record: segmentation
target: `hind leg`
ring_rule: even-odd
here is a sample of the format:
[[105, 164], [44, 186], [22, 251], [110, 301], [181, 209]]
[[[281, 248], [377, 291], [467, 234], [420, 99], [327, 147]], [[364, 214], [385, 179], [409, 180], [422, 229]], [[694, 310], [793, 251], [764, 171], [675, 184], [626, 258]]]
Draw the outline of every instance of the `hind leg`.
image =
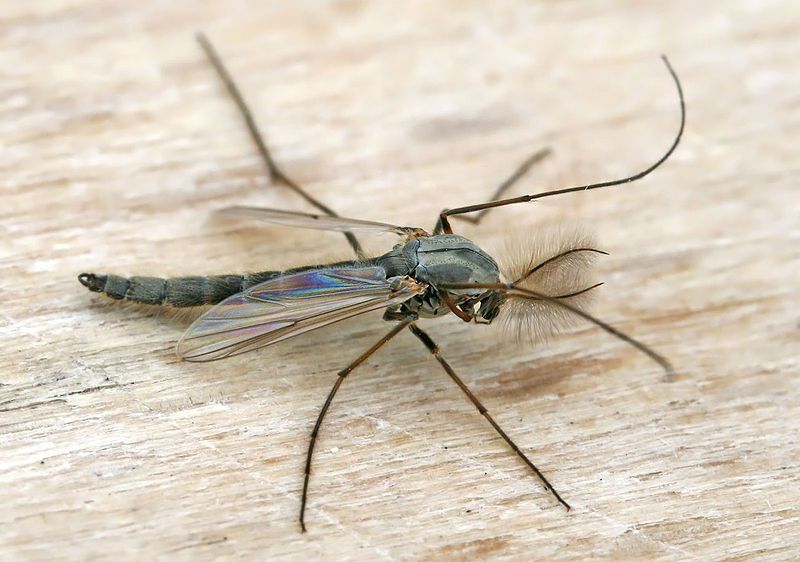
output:
[[[340, 216], [327, 206], [306, 192], [300, 185], [285, 174], [275, 162], [267, 145], [241, 92], [208, 38], [203, 33], [197, 33], [197, 39], [202, 48], [232, 97], [245, 121], [248, 130], [268, 170], [271, 181], [279, 183], [291, 189], [312, 205], [327, 215], [334, 217]], [[350, 231], [343, 234], [358, 258], [363, 257], [363, 251], [356, 237]]]

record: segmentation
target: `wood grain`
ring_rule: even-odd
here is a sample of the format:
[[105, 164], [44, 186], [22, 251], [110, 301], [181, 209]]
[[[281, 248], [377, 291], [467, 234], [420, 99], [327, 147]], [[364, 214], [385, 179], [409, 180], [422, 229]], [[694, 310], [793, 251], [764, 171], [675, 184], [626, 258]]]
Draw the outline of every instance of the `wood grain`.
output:
[[[253, 2], [48, 1], [4, 3], [0, 20], [0, 109], [2, 182], [0, 440], [0, 557], [15, 559], [503, 560], [534, 559], [788, 560], [800, 558], [799, 379], [800, 236], [797, 151], [800, 139], [800, 6], [790, 1], [562, 2]], [[347, 379], [322, 431], [315, 458], [305, 536], [296, 522], [308, 432], [337, 371], [388, 329], [378, 318], [360, 319], [255, 353], [209, 365], [180, 363], [171, 350], [187, 321], [108, 304], [76, 283], [80, 271], [162, 275], [221, 273], [284, 267], [347, 257], [342, 236], [211, 218], [213, 210], [236, 203], [308, 210], [295, 194], [270, 185], [238, 115], [192, 36], [207, 31], [237, 78], [286, 171], [338, 212], [361, 218], [430, 227], [439, 209], [480, 202], [531, 151], [549, 145], [555, 152], [514, 190], [516, 194], [622, 176], [642, 168], [664, 151], [677, 125], [676, 95], [657, 54], [668, 53], [687, 91], [688, 127], [685, 140], [669, 163], [642, 183], [493, 211], [479, 227], [458, 223], [460, 232], [498, 253], [511, 231], [530, 237], [539, 224], [576, 223], [592, 230], [611, 255], [599, 263], [602, 288], [593, 312], [669, 356], [680, 376], [670, 384], [649, 360], [589, 325], [536, 346], [518, 345], [500, 332], [447, 319], [423, 323], [463, 378], [575, 508], [568, 514], [553, 501], [410, 334], [401, 335]], [[393, 242], [380, 236], [367, 243], [377, 253]]]

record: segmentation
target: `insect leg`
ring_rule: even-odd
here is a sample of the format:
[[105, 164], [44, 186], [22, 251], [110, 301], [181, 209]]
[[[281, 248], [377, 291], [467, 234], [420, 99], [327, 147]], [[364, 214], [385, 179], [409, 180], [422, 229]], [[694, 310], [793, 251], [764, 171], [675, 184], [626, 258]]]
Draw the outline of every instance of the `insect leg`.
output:
[[648, 175], [666, 161], [678, 146], [684, 130], [686, 117], [685, 104], [682, 88], [679, 80], [666, 57], [662, 55], [662, 59], [676, 86], [679, 98], [681, 119], [679, 129], [670, 147], [656, 162], [645, 169], [628, 177], [609, 181], [548, 191], [480, 204], [441, 211], [434, 234], [447, 233], [453, 233], [448, 220], [449, 216], [461, 215], [476, 212], [482, 212], [492, 208], [514, 204], [528, 202], [545, 197], [624, 184], [638, 180]]
[[[208, 38], [202, 32], [196, 35], [197, 40], [236, 104], [246, 124], [248, 130], [268, 170], [271, 181], [280, 183], [294, 191], [309, 203], [327, 215], [337, 218], [338, 214], [306, 192], [303, 188], [284, 173], [275, 162], [267, 146], [251, 112], [241, 92]], [[356, 237], [350, 232], [343, 233], [359, 259], [363, 256], [363, 251]]]
[[312, 432], [307, 453], [305, 468], [300, 511], [300, 522], [303, 533], [307, 531], [304, 521], [304, 517], [310, 474], [312, 456], [314, 448], [321, 425], [333, 399], [346, 376], [386, 343], [414, 321], [417, 317], [407, 317], [400, 322], [388, 333], [350, 364], [345, 368], [339, 371], [337, 380], [328, 395], [324, 403], [318, 416]]
[[442, 301], [450, 310], [452, 312], [462, 320], [468, 323], [473, 319], [474, 315], [471, 314], [459, 308], [454, 302], [446, 291], [439, 294]]
[[[509, 189], [529, 171], [533, 166], [541, 161], [552, 153], [551, 149], [546, 147], [537, 151], [532, 154], [507, 178], [500, 184], [494, 194], [491, 196], [490, 201], [494, 201], [500, 198], [501, 195]], [[490, 209], [487, 208], [480, 211], [474, 216], [456, 215], [459, 219], [467, 221], [473, 224], [478, 224]], [[434, 233], [439, 234], [442, 228], [441, 219], [435, 224]]]
[[410, 324], [409, 328], [414, 335], [419, 338], [437, 360], [451, 378], [466, 395], [476, 408], [480, 414], [484, 416], [496, 431], [535, 474], [541, 481], [546, 489], [550, 491], [554, 496], [567, 510], [571, 509], [570, 505], [564, 500], [540, 471], [496, 422], [478, 399], [469, 389], [440, 353], [438, 346], [427, 334], [414, 324]]

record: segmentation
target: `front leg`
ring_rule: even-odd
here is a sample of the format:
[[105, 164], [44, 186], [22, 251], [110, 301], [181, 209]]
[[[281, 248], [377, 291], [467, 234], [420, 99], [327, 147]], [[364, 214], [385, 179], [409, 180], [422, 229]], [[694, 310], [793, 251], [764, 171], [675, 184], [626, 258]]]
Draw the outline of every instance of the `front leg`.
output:
[[[484, 213], [492, 208], [533, 201], [541, 198], [626, 184], [640, 179], [648, 175], [663, 164], [671, 155], [677, 147], [684, 131], [686, 118], [685, 105], [681, 83], [666, 57], [662, 55], [662, 59], [677, 89], [680, 107], [680, 125], [672, 143], [665, 153], [655, 162], [645, 169], [624, 178], [553, 190], [480, 204], [450, 209], [446, 209], [441, 212], [433, 234], [448, 233], [453, 233], [447, 217], [477, 212], [479, 214], [472, 222], [477, 222]], [[519, 177], [510, 176], [511, 184]], [[524, 165], [519, 169], [524, 171]]]

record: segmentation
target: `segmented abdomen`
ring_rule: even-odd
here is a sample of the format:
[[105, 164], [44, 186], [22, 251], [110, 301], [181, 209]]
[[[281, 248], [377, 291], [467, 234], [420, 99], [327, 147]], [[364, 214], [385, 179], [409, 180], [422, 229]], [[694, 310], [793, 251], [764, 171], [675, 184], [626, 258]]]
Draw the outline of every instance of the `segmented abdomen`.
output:
[[371, 264], [372, 262], [341, 261], [332, 264], [300, 267], [281, 271], [268, 271], [242, 275], [195, 276], [168, 278], [137, 276], [128, 278], [111, 274], [103, 274], [83, 273], [78, 276], [79, 281], [91, 291], [105, 294], [113, 299], [151, 305], [166, 305], [174, 307], [190, 307], [216, 304], [229, 297], [260, 283], [282, 276], [327, 267], [357, 266], [361, 264]]
[[167, 305], [175, 307], [190, 307], [216, 304], [228, 297], [240, 292], [251, 286], [282, 274], [282, 272], [263, 272], [249, 275], [194, 276], [170, 278], [135, 276], [128, 278], [111, 274], [101, 275], [86, 273], [79, 275], [79, 281], [91, 291], [103, 293], [113, 299], [152, 305]]

